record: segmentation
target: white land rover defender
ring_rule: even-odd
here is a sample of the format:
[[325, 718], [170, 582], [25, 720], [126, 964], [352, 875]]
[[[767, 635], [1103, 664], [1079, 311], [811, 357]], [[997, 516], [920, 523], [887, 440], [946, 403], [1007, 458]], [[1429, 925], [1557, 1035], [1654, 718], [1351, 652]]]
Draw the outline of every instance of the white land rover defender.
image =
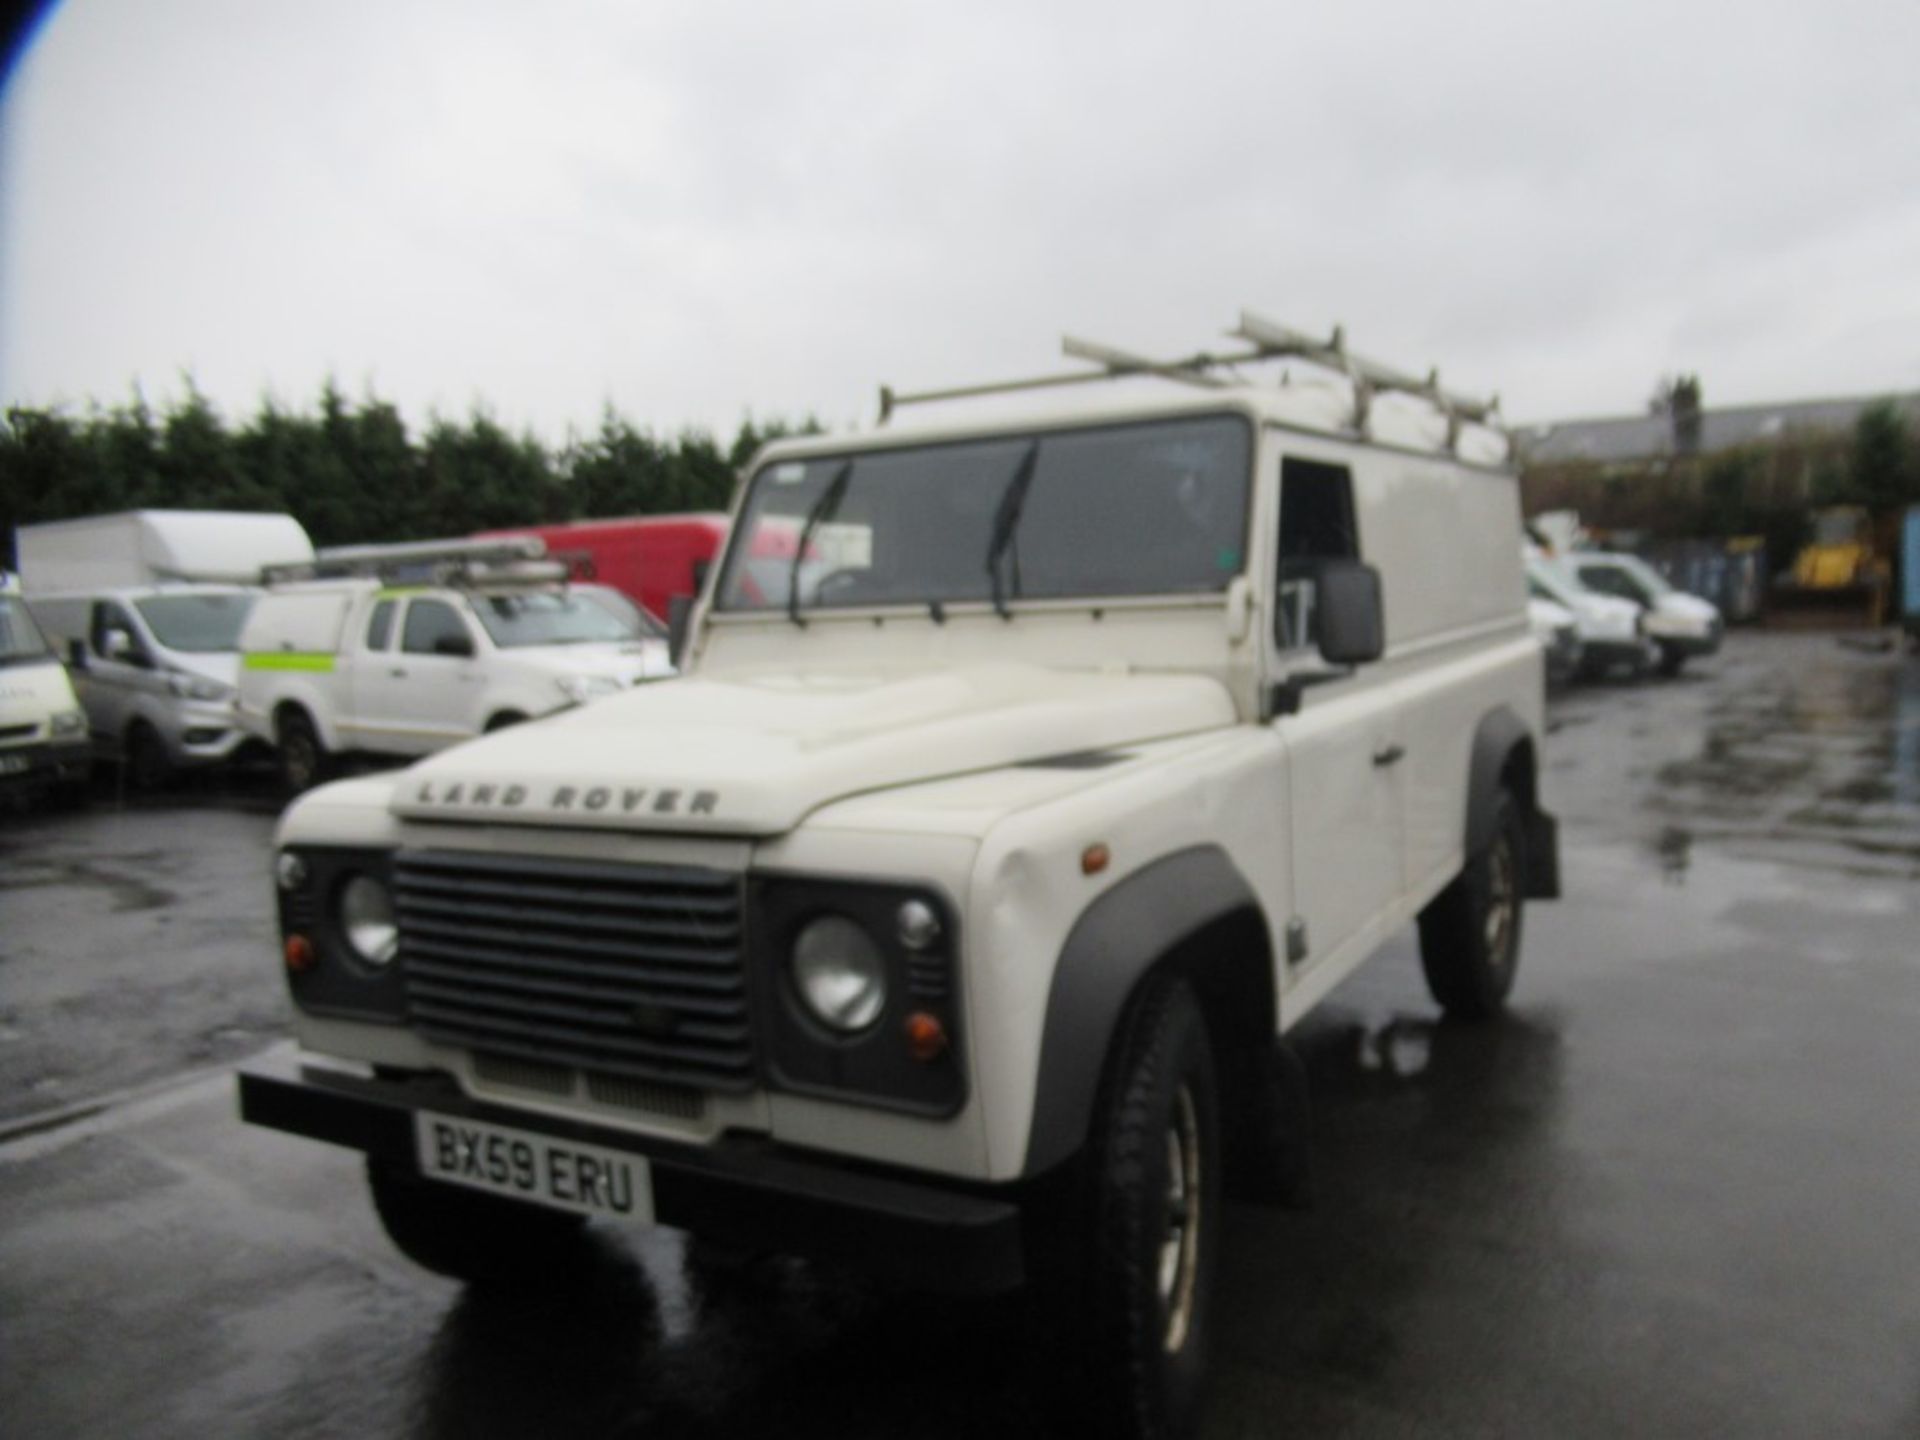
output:
[[[1226, 1191], [1286, 1199], [1302, 1147], [1300, 1082], [1279, 1038], [1389, 935], [1417, 918], [1428, 985], [1451, 1015], [1498, 1011], [1516, 976], [1523, 900], [1557, 893], [1556, 829], [1537, 796], [1543, 665], [1524, 610], [1517, 487], [1487, 408], [1247, 315], [1239, 354], [1162, 363], [1075, 343], [1108, 403], [770, 445], [746, 473], [727, 550], [691, 620], [683, 676], [447, 751], [396, 774], [329, 784], [294, 804], [280, 824], [276, 862], [284, 957], [303, 1054], [242, 1073], [245, 1119], [366, 1152], [373, 1202], [397, 1246], [430, 1269], [474, 1281], [545, 1275], [583, 1216], [671, 1225], [733, 1245], [834, 1257], [936, 1287], [989, 1292], [1029, 1284], [1081, 1421], [1103, 1435], [1179, 1431], [1195, 1414]], [[1220, 367], [1269, 357], [1339, 366], [1338, 384], [1228, 382]], [[1051, 390], [1064, 378], [987, 389]]]

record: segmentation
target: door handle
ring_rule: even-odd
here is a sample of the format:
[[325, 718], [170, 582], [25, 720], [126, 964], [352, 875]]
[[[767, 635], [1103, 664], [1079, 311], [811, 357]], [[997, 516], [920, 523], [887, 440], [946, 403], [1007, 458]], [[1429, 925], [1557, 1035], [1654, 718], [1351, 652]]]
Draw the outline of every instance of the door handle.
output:
[[1404, 747], [1397, 743], [1392, 743], [1382, 748], [1375, 750], [1372, 756], [1373, 764], [1377, 767], [1384, 767], [1393, 765], [1403, 758], [1405, 753]]
[[406, 678], [409, 672], [406, 668], [397, 667], [391, 669], [389, 673], [391, 678]]

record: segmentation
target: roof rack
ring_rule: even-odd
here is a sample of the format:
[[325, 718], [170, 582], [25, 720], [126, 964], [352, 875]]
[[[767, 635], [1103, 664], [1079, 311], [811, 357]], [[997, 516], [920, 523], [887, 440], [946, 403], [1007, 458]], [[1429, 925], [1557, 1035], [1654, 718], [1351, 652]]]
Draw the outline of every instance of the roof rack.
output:
[[260, 574], [264, 583], [340, 578], [370, 578], [382, 581], [455, 585], [546, 585], [568, 579], [572, 568], [562, 560], [550, 558], [544, 540], [531, 536], [489, 540], [452, 540], [328, 547], [316, 550], [312, 560], [265, 566]]
[[1329, 339], [1320, 340], [1244, 309], [1228, 337], [1246, 342], [1249, 348], [1222, 353], [1203, 351], [1170, 360], [1158, 360], [1114, 347], [1068, 336], [1062, 338], [1062, 352], [1069, 357], [1092, 362], [1098, 369], [904, 394], [882, 385], [878, 421], [884, 425], [901, 406], [1148, 376], [1207, 389], [1231, 388], [1236, 382], [1216, 373], [1249, 363], [1292, 358], [1337, 372], [1349, 380], [1355, 398], [1350, 427], [1363, 437], [1370, 434], [1371, 406], [1376, 393], [1400, 393], [1428, 402], [1447, 419], [1446, 450], [1456, 452], [1463, 425], [1471, 422], [1499, 431], [1513, 442], [1499, 418], [1498, 395], [1483, 400], [1441, 387], [1436, 367], [1421, 377], [1356, 356], [1346, 348], [1344, 328], [1336, 325]]

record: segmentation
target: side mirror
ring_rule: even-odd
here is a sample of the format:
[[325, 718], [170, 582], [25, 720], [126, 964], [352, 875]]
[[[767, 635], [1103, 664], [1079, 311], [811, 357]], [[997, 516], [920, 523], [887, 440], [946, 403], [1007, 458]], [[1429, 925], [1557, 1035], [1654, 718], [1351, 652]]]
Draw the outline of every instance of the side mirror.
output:
[[669, 657], [672, 664], [678, 669], [683, 656], [689, 633], [694, 601], [692, 597], [685, 595], [675, 595], [670, 598], [668, 624]]
[[68, 644], [68, 667], [79, 672], [88, 669], [88, 654], [86, 642], [80, 639], [71, 639]]
[[437, 655], [459, 658], [472, 658], [475, 653], [474, 643], [470, 635], [440, 635], [434, 640], [433, 653]]
[[1340, 560], [1326, 563], [1317, 576], [1317, 625], [1319, 652], [1330, 664], [1351, 665], [1379, 660], [1384, 648], [1383, 612], [1380, 577], [1376, 568], [1358, 561]]
[[105, 658], [124, 663], [135, 663], [135, 648], [131, 637], [126, 631], [119, 629], [108, 629], [103, 636], [103, 653]]

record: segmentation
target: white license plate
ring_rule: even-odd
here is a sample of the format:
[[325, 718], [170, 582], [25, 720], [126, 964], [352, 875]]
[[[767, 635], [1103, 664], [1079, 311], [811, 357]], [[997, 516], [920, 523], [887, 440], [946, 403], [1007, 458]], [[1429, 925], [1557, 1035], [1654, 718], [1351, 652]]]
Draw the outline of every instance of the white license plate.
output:
[[415, 1113], [418, 1160], [422, 1174], [433, 1179], [578, 1212], [628, 1221], [652, 1222], [653, 1208], [649, 1169], [645, 1158], [520, 1130], [425, 1112]]
[[30, 769], [31, 763], [26, 756], [0, 756], [0, 775], [23, 773]]

